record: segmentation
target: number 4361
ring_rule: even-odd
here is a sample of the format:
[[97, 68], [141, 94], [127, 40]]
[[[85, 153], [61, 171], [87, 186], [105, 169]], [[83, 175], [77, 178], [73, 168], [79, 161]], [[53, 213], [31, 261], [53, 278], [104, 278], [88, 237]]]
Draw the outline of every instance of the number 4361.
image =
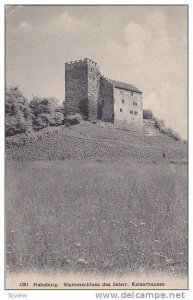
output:
[[28, 283], [24, 282], [23, 282], [18, 285], [21, 287], [28, 287]]

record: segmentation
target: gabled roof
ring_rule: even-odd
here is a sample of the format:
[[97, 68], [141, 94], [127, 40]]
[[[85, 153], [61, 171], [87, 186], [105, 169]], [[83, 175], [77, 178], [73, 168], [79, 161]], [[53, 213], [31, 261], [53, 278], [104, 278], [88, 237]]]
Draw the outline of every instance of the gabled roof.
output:
[[125, 83], [113, 80], [109, 80], [113, 83], [114, 87], [126, 90], [131, 91], [138, 93], [141, 93], [142, 95], [142, 91], [141, 91], [137, 88], [130, 84]]

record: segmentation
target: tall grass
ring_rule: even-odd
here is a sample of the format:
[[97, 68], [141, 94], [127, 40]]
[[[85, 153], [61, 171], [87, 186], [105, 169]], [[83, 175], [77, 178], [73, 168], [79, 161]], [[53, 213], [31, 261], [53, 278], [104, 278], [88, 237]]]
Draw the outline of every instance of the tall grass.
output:
[[97, 161], [90, 162], [86, 161], [40, 162], [6, 162], [6, 263], [10, 271], [49, 270], [72, 272], [80, 271], [106, 273], [147, 272], [152, 270], [176, 273], [185, 273], [187, 266], [187, 170], [186, 165], [162, 164], [153, 165], [126, 161], [119, 162]]

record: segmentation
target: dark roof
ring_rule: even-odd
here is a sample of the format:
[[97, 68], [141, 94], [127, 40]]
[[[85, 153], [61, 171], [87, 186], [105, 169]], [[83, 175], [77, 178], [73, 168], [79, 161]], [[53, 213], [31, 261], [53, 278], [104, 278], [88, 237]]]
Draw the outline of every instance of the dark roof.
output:
[[141, 91], [137, 88], [130, 84], [125, 83], [113, 80], [109, 80], [113, 83], [114, 87], [116, 87], [122, 89], [131, 91], [139, 93], [142, 93], [142, 91]]

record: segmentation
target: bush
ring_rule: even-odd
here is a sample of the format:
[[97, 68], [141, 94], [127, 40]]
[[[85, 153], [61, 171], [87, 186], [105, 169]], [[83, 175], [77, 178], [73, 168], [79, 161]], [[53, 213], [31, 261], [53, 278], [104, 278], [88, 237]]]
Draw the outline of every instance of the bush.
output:
[[152, 120], [153, 118], [153, 114], [151, 110], [147, 109], [145, 110], [143, 110], [143, 119], [145, 119]]
[[32, 125], [30, 111], [28, 102], [26, 98], [19, 89], [19, 87], [18, 86], [14, 87], [12, 86], [5, 90], [5, 132], [6, 136], [11, 136], [16, 134], [25, 133], [30, 126]]
[[30, 102], [30, 107], [32, 114], [32, 121], [34, 130], [37, 131], [49, 126], [57, 126], [62, 125], [64, 117], [62, 112], [58, 104], [58, 100], [54, 97], [50, 97], [46, 98], [46, 97], [41, 98], [37, 97], [33, 97], [33, 98]]
[[65, 121], [66, 125], [70, 125], [70, 126], [78, 124], [82, 121], [82, 117], [81, 115], [77, 113], [77, 114], [69, 116], [66, 117], [66, 123]]
[[15, 147], [19, 146], [26, 145], [27, 141], [28, 143], [28, 138], [26, 134], [23, 133], [18, 135], [7, 137], [5, 141], [5, 146], [8, 148], [13, 147], [11, 146]]
[[64, 117], [62, 113], [58, 111], [54, 111], [56, 112], [53, 112], [49, 121], [49, 125], [52, 126], [59, 126], [63, 124], [63, 121]]

